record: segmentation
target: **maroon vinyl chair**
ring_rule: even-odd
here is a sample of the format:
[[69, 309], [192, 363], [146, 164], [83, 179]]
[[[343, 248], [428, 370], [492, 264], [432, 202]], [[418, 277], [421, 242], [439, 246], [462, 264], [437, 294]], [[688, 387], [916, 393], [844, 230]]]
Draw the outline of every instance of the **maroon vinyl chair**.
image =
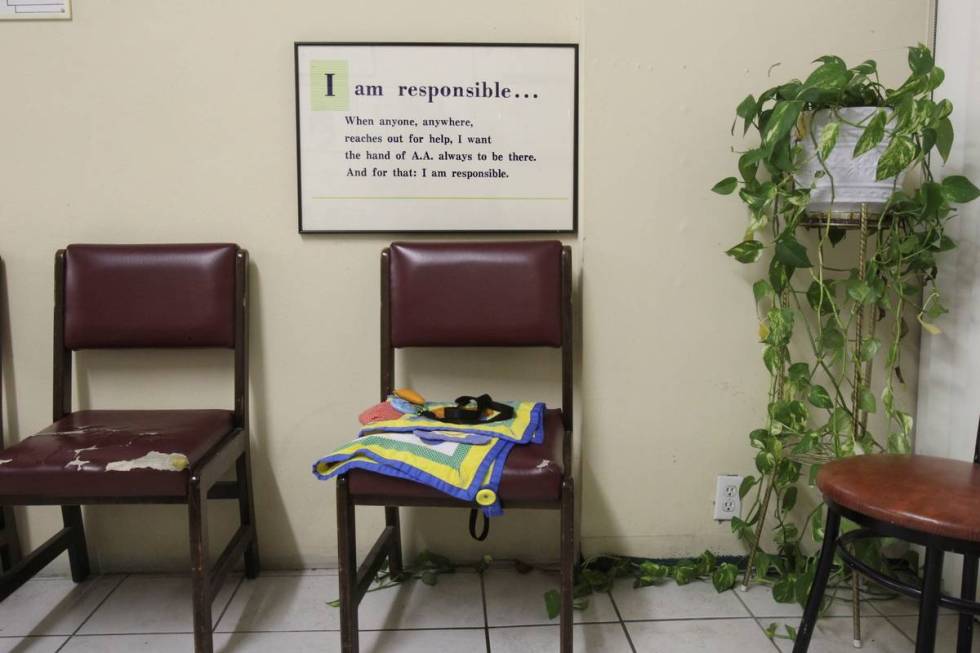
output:
[[[67, 550], [73, 579], [79, 583], [90, 573], [81, 504], [187, 504], [189, 519], [195, 652], [209, 653], [213, 650], [211, 604], [229, 569], [243, 556], [247, 578], [257, 577], [259, 564], [249, 459], [248, 409], [247, 252], [230, 243], [201, 245], [72, 245], [56, 254], [55, 274], [53, 425], [0, 452], [0, 483], [0, 505], [61, 505], [64, 528], [0, 576], [0, 601], [5, 598], [62, 552]], [[229, 410], [72, 410], [71, 373], [74, 350], [113, 348], [219, 348], [234, 352], [234, 407]], [[237, 499], [241, 524], [220, 556], [213, 563], [208, 556], [207, 503], [207, 499]], [[237, 475], [234, 481], [218, 480], [233, 467]]]
[[[9, 506], [0, 505], [0, 574], [12, 568], [21, 558], [20, 546], [13, 509]], [[4, 439], [3, 400], [3, 387], [4, 333], [0, 329], [0, 449], [3, 449]], [[5, 282], [6, 278], [2, 259], [0, 262], [0, 328], [3, 327], [5, 314], [1, 311], [6, 308]], [[5, 460], [1, 456], [0, 460]]]
[[[394, 243], [381, 254], [381, 363], [380, 396], [383, 401], [394, 388], [394, 349], [413, 347], [554, 347], [562, 350], [562, 409], [546, 411], [543, 444], [516, 446], [508, 457], [497, 494], [504, 509], [528, 508], [560, 510], [561, 577], [560, 640], [562, 653], [572, 652], [572, 601], [574, 550], [574, 485], [572, 477], [572, 330], [570, 249], [553, 240], [528, 242], [468, 243]], [[357, 470], [337, 478], [337, 499], [342, 651], [352, 653], [358, 651], [358, 605], [386, 558], [393, 573], [403, 569], [398, 506], [453, 507], [477, 507], [416, 483]], [[356, 505], [385, 506], [386, 527], [362, 563], [357, 566], [355, 540], [355, 509]]]

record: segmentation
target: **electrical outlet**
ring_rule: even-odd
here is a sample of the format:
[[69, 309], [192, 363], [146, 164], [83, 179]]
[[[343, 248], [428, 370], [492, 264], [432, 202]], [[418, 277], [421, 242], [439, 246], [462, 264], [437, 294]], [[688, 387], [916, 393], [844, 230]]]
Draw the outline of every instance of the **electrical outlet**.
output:
[[719, 475], [717, 479], [714, 506], [714, 520], [727, 521], [740, 515], [741, 504], [739, 492], [743, 477], [735, 475]]

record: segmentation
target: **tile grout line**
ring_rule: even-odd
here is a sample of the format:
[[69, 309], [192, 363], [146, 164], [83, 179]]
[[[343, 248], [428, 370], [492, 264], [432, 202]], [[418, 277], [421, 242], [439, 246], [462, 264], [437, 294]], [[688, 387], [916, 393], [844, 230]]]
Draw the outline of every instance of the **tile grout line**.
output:
[[130, 574], [123, 574], [121, 578], [85, 618], [79, 625], [59, 646], [54, 653], [59, 653], [71, 640], [88, 622], [94, 615], [106, 602], [111, 596], [122, 584], [125, 580], [129, 578]]
[[636, 648], [633, 642], [627, 626], [621, 614], [611, 591], [606, 592], [610, 600], [625, 636], [632, 652], [633, 653], [637, 653]]
[[762, 631], [763, 635], [777, 651], [781, 651], [775, 641], [767, 635], [766, 629], [752, 610], [739, 594], [738, 590], [733, 589], [732, 591], [737, 599], [743, 606]]
[[221, 611], [218, 617], [214, 622], [211, 629], [212, 635], [218, 633], [217, 629], [220, 623], [242, 585], [245, 579], [244, 573], [239, 579], [239, 580], [225, 605]]
[[491, 646], [489, 628], [488, 615], [485, 586], [485, 575], [481, 572], [479, 575], [480, 579], [481, 597], [484, 621], [484, 627], [483, 627], [485, 638], [486, 649], [487, 653], [491, 653]]

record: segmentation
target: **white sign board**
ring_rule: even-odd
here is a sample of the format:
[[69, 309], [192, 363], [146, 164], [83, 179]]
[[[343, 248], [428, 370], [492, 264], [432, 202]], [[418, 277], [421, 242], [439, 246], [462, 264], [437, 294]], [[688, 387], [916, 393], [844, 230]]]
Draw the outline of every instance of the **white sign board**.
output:
[[65, 19], [71, 19], [71, 0], [0, 0], [0, 20], [14, 20]]
[[300, 232], [526, 231], [569, 232], [576, 230], [577, 78], [577, 45], [349, 44], [297, 43], [295, 48]]

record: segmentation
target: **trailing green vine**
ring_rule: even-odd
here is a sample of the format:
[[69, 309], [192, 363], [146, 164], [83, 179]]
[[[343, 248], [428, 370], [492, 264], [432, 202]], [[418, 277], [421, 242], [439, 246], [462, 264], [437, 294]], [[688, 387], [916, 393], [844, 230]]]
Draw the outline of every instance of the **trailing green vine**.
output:
[[[733, 531], [753, 549], [757, 546], [755, 579], [771, 583], [776, 601], [805, 601], [816, 565], [805, 549], [805, 539], [823, 540], [823, 512], [821, 504], [800, 518], [794, 512], [803, 485], [813, 486], [820, 466], [829, 460], [860, 454], [910, 451], [913, 417], [896, 402], [896, 383], [903, 383], [902, 344], [913, 316], [929, 334], [940, 332], [933, 322], [946, 312], [936, 283], [937, 259], [956, 245], [944, 232], [956, 205], [977, 199], [980, 192], [965, 176], [934, 177], [929, 155], [935, 150], [945, 162], [953, 143], [952, 103], [933, 97], [945, 77], [925, 45], [908, 48], [909, 77], [894, 90], [882, 84], [872, 59], [851, 68], [838, 56], [823, 56], [805, 81], [793, 79], [746, 98], [736, 107], [736, 123], [758, 143], [738, 155], [738, 175], [721, 180], [711, 190], [721, 194], [737, 193], [748, 209], [749, 223], [742, 240], [725, 253], [746, 265], [768, 256], [767, 275], [753, 284], [763, 361], [770, 377], [764, 422], [749, 434], [758, 474], [746, 478], [740, 491], [743, 499], [752, 496], [746, 518], [732, 520]], [[875, 173], [880, 181], [907, 172], [907, 188], [895, 182], [885, 208], [876, 215], [864, 216], [864, 229], [859, 232], [839, 228], [831, 213], [813, 216], [808, 211], [813, 187], [798, 183], [802, 166], [810, 164], [802, 141], [809, 140], [820, 168], [816, 179], [832, 175], [826, 163], [844, 125], [861, 128], [852, 156], [857, 159], [884, 145]], [[826, 259], [849, 234], [862, 240], [856, 264], [833, 268]], [[770, 512], [774, 517], [772, 552], [761, 549], [761, 524]], [[877, 568], [883, 564], [880, 548], [871, 541], [857, 553]], [[860, 123], [851, 123], [841, 110], [848, 107], [877, 107]], [[826, 109], [832, 116], [817, 134], [810, 129], [813, 112]], [[871, 381], [876, 368], [882, 373], [880, 394], [872, 390]], [[880, 427], [869, 425], [868, 415], [880, 411], [885, 415]], [[839, 568], [831, 582], [839, 582], [844, 572]]]

